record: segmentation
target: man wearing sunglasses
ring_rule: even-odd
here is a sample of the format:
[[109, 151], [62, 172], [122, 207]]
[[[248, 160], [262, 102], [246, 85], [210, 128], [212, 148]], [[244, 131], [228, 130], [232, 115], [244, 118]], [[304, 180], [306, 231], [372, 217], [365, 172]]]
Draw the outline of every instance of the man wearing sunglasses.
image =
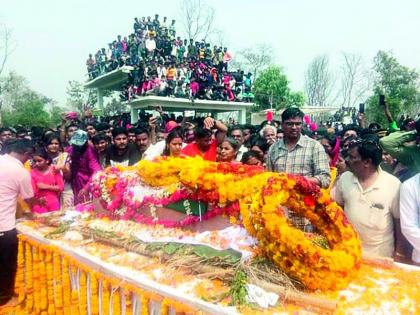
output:
[[406, 257], [406, 245], [402, 236], [399, 221], [399, 199], [400, 181], [392, 175], [382, 170], [379, 166], [382, 160], [382, 150], [378, 144], [378, 140], [373, 137], [355, 140], [350, 143], [345, 163], [350, 167], [350, 172], [346, 172], [340, 176], [336, 186], [335, 201], [342, 206], [348, 218], [360, 236], [364, 253], [377, 256], [400, 258]]

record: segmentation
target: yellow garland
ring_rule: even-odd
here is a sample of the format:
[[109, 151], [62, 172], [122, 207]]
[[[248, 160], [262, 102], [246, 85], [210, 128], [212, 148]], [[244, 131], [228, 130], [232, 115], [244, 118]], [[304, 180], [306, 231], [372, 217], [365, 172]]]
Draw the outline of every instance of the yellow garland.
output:
[[15, 293], [18, 294], [18, 298], [19, 302], [22, 302], [24, 297], [24, 276], [25, 278], [24, 271], [24, 243], [20, 240], [19, 239], [18, 246], [18, 247], [17, 270], [15, 280]]
[[57, 315], [62, 315], [64, 314], [63, 307], [63, 288], [62, 290], [63, 284], [62, 280], [61, 263], [61, 259], [58, 253], [54, 251], [53, 252], [53, 264], [54, 296], [54, 301], [55, 311]]
[[[60, 314], [71, 315], [87, 313], [87, 293], [90, 293], [90, 301], [91, 315], [99, 314], [99, 302], [102, 306], [102, 314], [109, 314], [110, 308], [110, 297], [113, 290], [112, 301], [113, 314], [123, 314], [121, 298], [124, 295], [125, 303], [125, 314], [132, 314], [131, 296], [138, 295], [142, 303], [141, 314], [148, 314], [150, 301], [162, 302], [163, 306], [170, 305], [177, 313], [186, 312], [194, 313], [192, 308], [179, 302], [166, 299], [159, 295], [136, 287], [104, 274], [94, 271], [87, 266], [72, 258], [56, 247], [41, 244], [20, 233], [19, 237], [18, 260], [18, 267], [17, 274], [24, 274], [24, 282], [17, 283], [16, 290], [24, 295], [21, 299], [22, 304], [15, 308], [15, 314]], [[102, 284], [102, 299], [100, 302], [98, 296], [100, 280]], [[71, 273], [76, 281], [72, 286], [70, 278]], [[89, 289], [86, 281], [89, 275]], [[80, 292], [76, 289], [79, 283]], [[79, 274], [79, 280], [76, 279]]]
[[143, 295], [142, 293], [141, 298], [141, 315], [149, 315], [149, 300], [144, 293]]
[[170, 305], [169, 303], [169, 299], [165, 298], [164, 298], [161, 304], [161, 315], [168, 315], [169, 313], [169, 309]]
[[330, 182], [329, 187], [325, 188], [326, 189], [321, 189], [321, 192], [327, 192], [329, 194], [337, 178], [337, 168], [335, 167], [330, 167]]
[[126, 314], [132, 314], [133, 311], [132, 306], [132, 296], [131, 292], [127, 292], [127, 289], [124, 289], [125, 306]]
[[102, 281], [102, 312], [105, 314], [109, 314], [110, 298], [110, 286], [107, 280], [105, 279], [103, 280]]
[[118, 287], [114, 287], [116, 288], [112, 288], [112, 314], [121, 314], [121, 295], [120, 291]]
[[43, 248], [39, 250], [39, 261], [40, 259], [39, 266], [40, 280], [40, 284], [41, 292], [40, 290], [41, 301], [41, 305], [40, 307], [42, 312], [47, 310], [48, 301], [47, 294], [47, 279], [46, 275], [45, 256], [45, 251], [46, 247]]
[[[216, 191], [219, 196], [219, 203], [239, 202], [243, 223], [248, 232], [259, 240], [259, 245], [266, 254], [284, 271], [290, 275], [298, 278], [310, 289], [337, 289], [345, 287], [354, 276], [361, 263], [361, 250], [360, 241], [357, 234], [345, 217], [343, 210], [329, 198], [329, 189], [322, 190], [316, 195], [300, 193], [296, 177], [285, 174], [265, 172], [247, 176], [242, 173], [228, 173], [220, 171], [217, 163], [203, 160], [199, 157], [193, 158], [172, 158], [164, 159], [154, 162], [143, 160], [132, 167], [119, 169], [126, 170], [135, 170], [144, 182], [152, 186], [163, 187], [180, 183], [192, 189], [199, 189], [203, 191]], [[287, 207], [310, 220], [326, 238], [331, 249], [327, 250], [312, 243], [303, 232], [291, 226], [280, 206]], [[336, 174], [336, 169], [334, 167], [331, 171], [334, 180]], [[305, 185], [305, 181], [300, 184]]]
[[40, 266], [40, 262], [38, 254], [39, 250], [38, 248], [34, 247], [33, 250], [33, 278], [34, 298], [34, 308], [36, 313], [40, 313], [41, 309], [40, 286], [40, 269], [39, 271]]
[[98, 315], [99, 313], [99, 309], [98, 290], [98, 283], [96, 274], [92, 271], [91, 270], [89, 274], [90, 284], [90, 295], [91, 301], [90, 299], [91, 305], [91, 314], [94, 315]]
[[48, 309], [47, 311], [49, 315], [53, 315], [55, 314], [54, 293], [54, 268], [52, 258], [52, 254], [50, 250], [46, 250], [45, 260], [46, 264], [45, 266], [46, 270], [47, 288], [47, 295]]
[[[361, 260], [361, 253], [360, 242], [356, 233], [352, 227], [346, 220], [342, 210], [336, 203], [331, 202], [325, 205], [320, 203], [311, 207], [305, 205], [302, 197], [292, 189], [287, 192], [281, 189], [286, 185], [293, 185], [292, 181], [279, 174], [277, 179], [269, 188], [270, 193], [266, 191], [258, 192], [251, 197], [248, 203], [241, 203], [241, 211], [244, 225], [250, 233], [260, 241], [260, 247], [282, 270], [286, 270], [289, 274], [301, 280], [308, 288], [313, 290], [317, 289], [326, 290], [343, 288], [350, 282], [355, 270], [359, 268]], [[315, 245], [307, 238], [303, 232], [290, 225], [286, 216], [277, 206], [283, 205], [303, 216], [307, 217], [317, 227], [322, 231], [329, 231], [324, 234], [332, 250], [327, 250]], [[320, 198], [326, 198], [321, 193]]]
[[67, 257], [63, 257], [62, 263], [63, 262], [62, 268], [63, 272], [62, 280], [63, 278], [63, 302], [64, 308], [63, 306], [64, 315], [70, 315], [71, 313], [71, 284], [70, 277], [69, 260]]
[[[71, 314], [74, 315], [74, 314], [78, 315], [79, 313], [79, 293], [76, 287], [76, 283], [72, 283], [71, 288]], [[71, 264], [70, 271], [70, 272], [72, 279], [78, 278], [77, 277], [77, 267], [75, 264]]]
[[[34, 303], [34, 299], [33, 274], [33, 268], [32, 249], [29, 243], [24, 242], [24, 238], [22, 236], [18, 239], [25, 244], [25, 280], [26, 290], [25, 289], [26, 296], [26, 307], [25, 309], [29, 315], [32, 311]], [[19, 302], [23, 301], [24, 300], [21, 296], [19, 300]]]
[[80, 288], [79, 292], [80, 296], [80, 303], [79, 301], [80, 313], [82, 315], [86, 315], [87, 313], [87, 283], [86, 274], [84, 271], [80, 271]]

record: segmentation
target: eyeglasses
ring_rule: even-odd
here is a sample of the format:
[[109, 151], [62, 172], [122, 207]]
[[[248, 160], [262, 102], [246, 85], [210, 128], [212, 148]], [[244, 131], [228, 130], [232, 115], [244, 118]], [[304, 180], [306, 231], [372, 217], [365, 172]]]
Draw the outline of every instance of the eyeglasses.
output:
[[381, 150], [383, 149], [379, 146], [378, 142], [370, 139], [366, 139], [358, 138], [357, 139], [351, 140], [349, 143], [349, 148], [360, 145], [360, 146], [371, 145], [375, 146], [376, 149]]
[[302, 122], [285, 122], [285, 125], [288, 127], [294, 127], [292, 126], [300, 127], [302, 124]]

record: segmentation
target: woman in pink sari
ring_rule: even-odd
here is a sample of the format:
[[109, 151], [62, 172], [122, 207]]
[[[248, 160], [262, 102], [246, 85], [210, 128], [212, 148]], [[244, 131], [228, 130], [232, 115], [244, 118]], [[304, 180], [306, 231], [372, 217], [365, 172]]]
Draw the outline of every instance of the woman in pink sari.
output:
[[70, 141], [71, 146], [66, 149], [71, 158], [71, 167], [72, 175], [71, 182], [74, 195], [74, 204], [76, 205], [85, 201], [88, 194], [88, 188], [91, 178], [97, 171], [102, 170], [97, 158], [94, 147], [88, 141], [87, 133], [81, 130], [77, 130]]

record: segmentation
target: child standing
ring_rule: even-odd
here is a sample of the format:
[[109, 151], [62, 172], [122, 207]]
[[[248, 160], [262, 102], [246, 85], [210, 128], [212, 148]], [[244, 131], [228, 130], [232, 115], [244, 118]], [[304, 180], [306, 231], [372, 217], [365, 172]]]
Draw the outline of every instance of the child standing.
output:
[[55, 170], [55, 167], [51, 165], [52, 161], [45, 149], [42, 148], [37, 150], [33, 156], [33, 162], [31, 174], [32, 183], [36, 201], [38, 202], [33, 207], [33, 212], [39, 214], [60, 210], [60, 195], [64, 188], [63, 178], [59, 171]]

